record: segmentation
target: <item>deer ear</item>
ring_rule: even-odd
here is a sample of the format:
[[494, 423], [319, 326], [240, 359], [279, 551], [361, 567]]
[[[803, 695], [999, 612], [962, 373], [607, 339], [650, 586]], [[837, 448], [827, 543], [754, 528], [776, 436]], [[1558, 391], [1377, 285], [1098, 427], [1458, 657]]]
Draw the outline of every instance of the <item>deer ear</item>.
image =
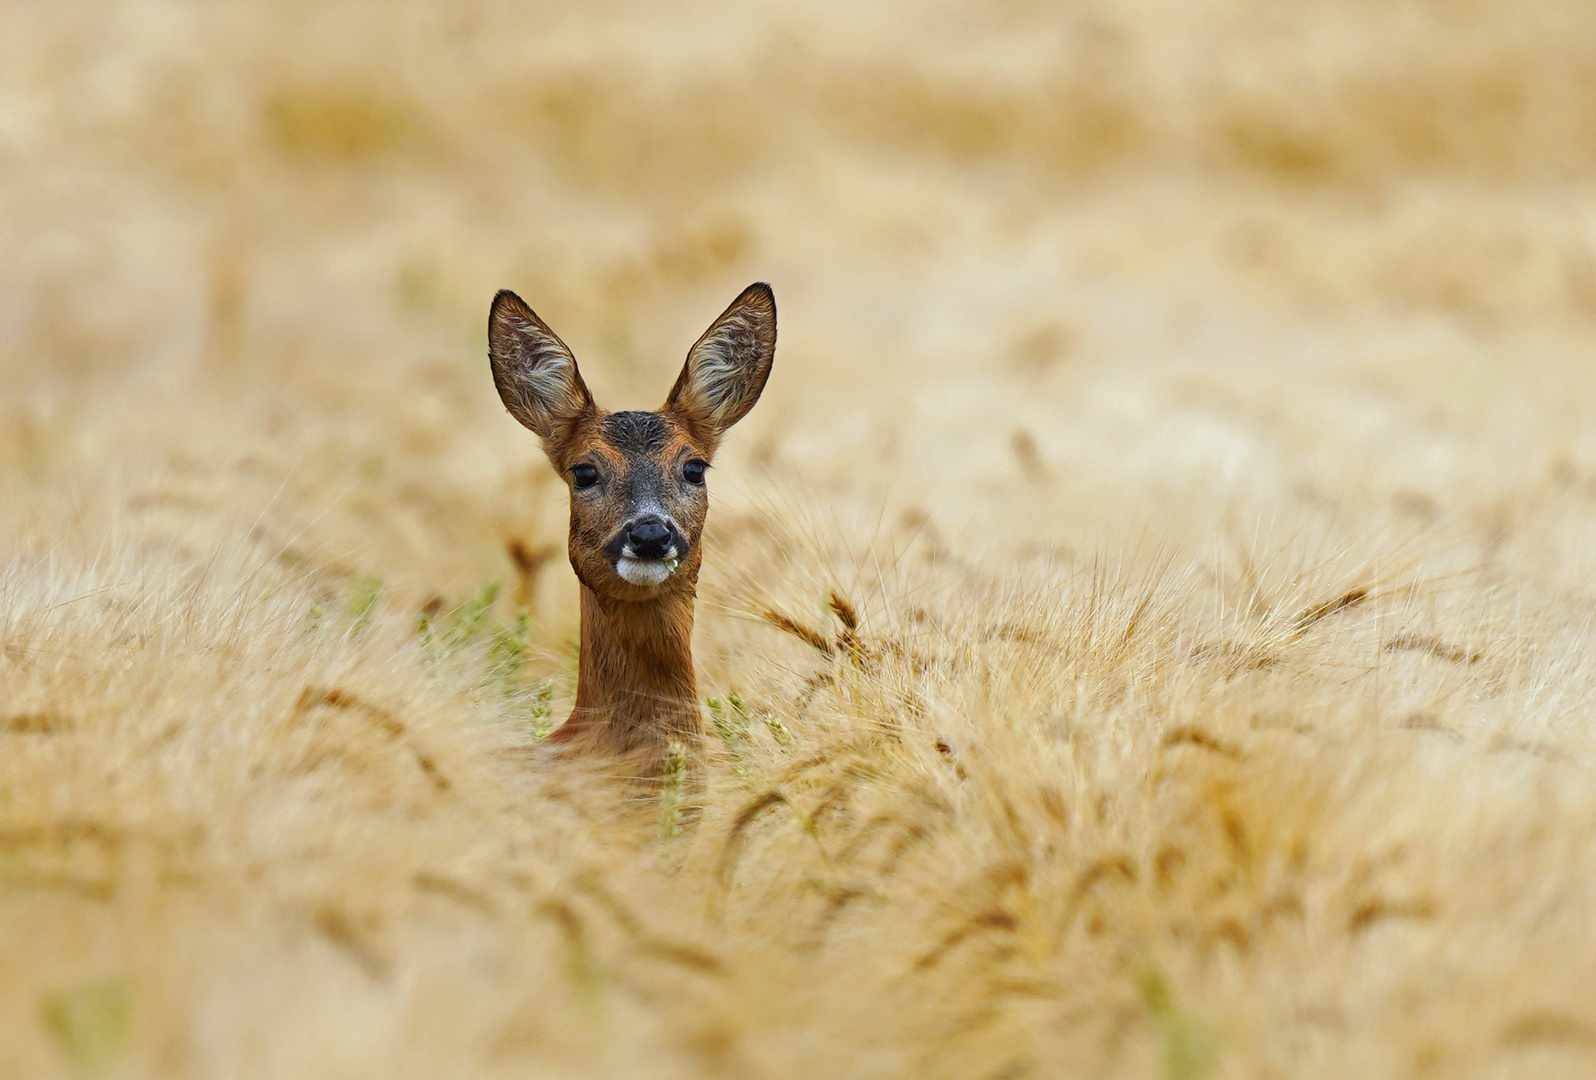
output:
[[571, 423], [595, 410], [592, 398], [581, 377], [574, 356], [556, 334], [514, 293], [503, 289], [494, 298], [490, 314], [489, 331], [490, 358], [495, 385], [506, 408], [519, 422], [546, 440], [557, 438]]
[[715, 441], [752, 408], [761, 394], [771, 370], [776, 339], [776, 307], [770, 285], [757, 282], [744, 290], [689, 351], [686, 363], [667, 400], [665, 410], [677, 413]]

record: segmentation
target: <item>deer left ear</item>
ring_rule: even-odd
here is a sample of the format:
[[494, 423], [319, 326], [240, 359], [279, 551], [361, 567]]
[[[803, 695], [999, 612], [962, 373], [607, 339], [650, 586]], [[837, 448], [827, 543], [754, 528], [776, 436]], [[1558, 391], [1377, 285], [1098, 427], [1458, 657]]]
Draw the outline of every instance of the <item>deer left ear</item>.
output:
[[570, 350], [518, 295], [503, 289], [494, 298], [489, 321], [489, 350], [493, 377], [504, 406], [518, 421], [544, 439], [546, 446], [562, 437], [573, 423], [596, 410]]
[[770, 285], [757, 282], [744, 290], [690, 350], [686, 363], [667, 400], [665, 410], [677, 413], [714, 441], [750, 411], [759, 398], [771, 371], [776, 340], [776, 307]]

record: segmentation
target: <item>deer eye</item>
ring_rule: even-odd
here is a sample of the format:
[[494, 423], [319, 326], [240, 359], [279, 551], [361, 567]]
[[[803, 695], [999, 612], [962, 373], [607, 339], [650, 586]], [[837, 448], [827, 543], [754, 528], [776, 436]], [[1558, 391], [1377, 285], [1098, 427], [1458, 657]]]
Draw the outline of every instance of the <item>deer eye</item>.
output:
[[707, 463], [695, 459], [687, 462], [683, 468], [683, 476], [687, 483], [697, 485], [703, 485]]
[[570, 469], [573, 479], [573, 485], [578, 490], [590, 488], [598, 483], [599, 475], [596, 468], [588, 464], [577, 464]]

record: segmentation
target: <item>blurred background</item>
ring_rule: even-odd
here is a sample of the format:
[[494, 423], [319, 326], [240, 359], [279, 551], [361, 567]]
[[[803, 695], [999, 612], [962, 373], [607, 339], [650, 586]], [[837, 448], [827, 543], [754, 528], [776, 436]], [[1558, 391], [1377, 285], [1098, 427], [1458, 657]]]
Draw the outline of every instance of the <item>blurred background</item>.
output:
[[[1057, 556], [1186, 506], [1255, 496], [1307, 506], [1363, 501], [1420, 522], [1445, 514], [1454, 492], [1512, 491], [1525, 474], [1585, 484], [1596, 465], [1585, 420], [1586, 347], [1596, 314], [1596, 7], [1576, 2], [1153, 0], [900, 4], [152, 3], [11, 4], [0, 18], [0, 443], [10, 480], [82, 485], [120, 470], [130, 510], [160, 522], [229, 507], [273, 544], [299, 535], [305, 558], [425, 591], [508, 569], [506, 537], [558, 543], [562, 511], [532, 441], [501, 414], [486, 373], [484, 319], [494, 289], [515, 288], [571, 343], [603, 405], [654, 408], [700, 329], [751, 279], [775, 283], [782, 345], [766, 403], [730, 443], [721, 494], [752, 501], [776, 487], [880, 521], [935, 522]], [[1488, 439], [1521, 449], [1508, 476]], [[164, 479], [140, 493], [138, 468]]]
[[[1586, 0], [932, 0], [921, 3], [11, 0], [0, 9], [0, 1075], [319, 1076], [1154, 1076], [1587, 1076], [1596, 1029], [1593, 713], [1596, 673], [1596, 5]], [[752, 280], [774, 284], [781, 338], [768, 391], [718, 455], [694, 650], [713, 730], [696, 825], [678, 830], [682, 780], [635, 822], [526, 753], [571, 704], [577, 643], [564, 485], [496, 399], [485, 352], [493, 292], [513, 288], [572, 346], [602, 406], [656, 408], [697, 335]]]

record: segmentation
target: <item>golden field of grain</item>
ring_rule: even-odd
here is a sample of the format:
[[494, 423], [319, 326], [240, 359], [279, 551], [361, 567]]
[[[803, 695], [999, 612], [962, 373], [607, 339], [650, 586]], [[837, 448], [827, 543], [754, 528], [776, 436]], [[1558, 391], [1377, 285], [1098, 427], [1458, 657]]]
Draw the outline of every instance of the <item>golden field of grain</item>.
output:
[[[956, 0], [925, 4], [73, 1], [0, 10], [0, 1080], [58, 1077], [1170, 1078], [1589, 1077], [1596, 1065], [1596, 8], [1578, 1]], [[566, 490], [495, 396], [485, 357], [488, 300], [513, 287], [573, 346], [601, 405], [654, 408], [708, 320], [751, 280], [774, 284], [782, 329], [771, 385], [717, 458], [695, 646], [709, 737], [701, 764], [653, 789], [550, 760], [537, 745], [571, 705], [577, 588], [565, 561]]]

